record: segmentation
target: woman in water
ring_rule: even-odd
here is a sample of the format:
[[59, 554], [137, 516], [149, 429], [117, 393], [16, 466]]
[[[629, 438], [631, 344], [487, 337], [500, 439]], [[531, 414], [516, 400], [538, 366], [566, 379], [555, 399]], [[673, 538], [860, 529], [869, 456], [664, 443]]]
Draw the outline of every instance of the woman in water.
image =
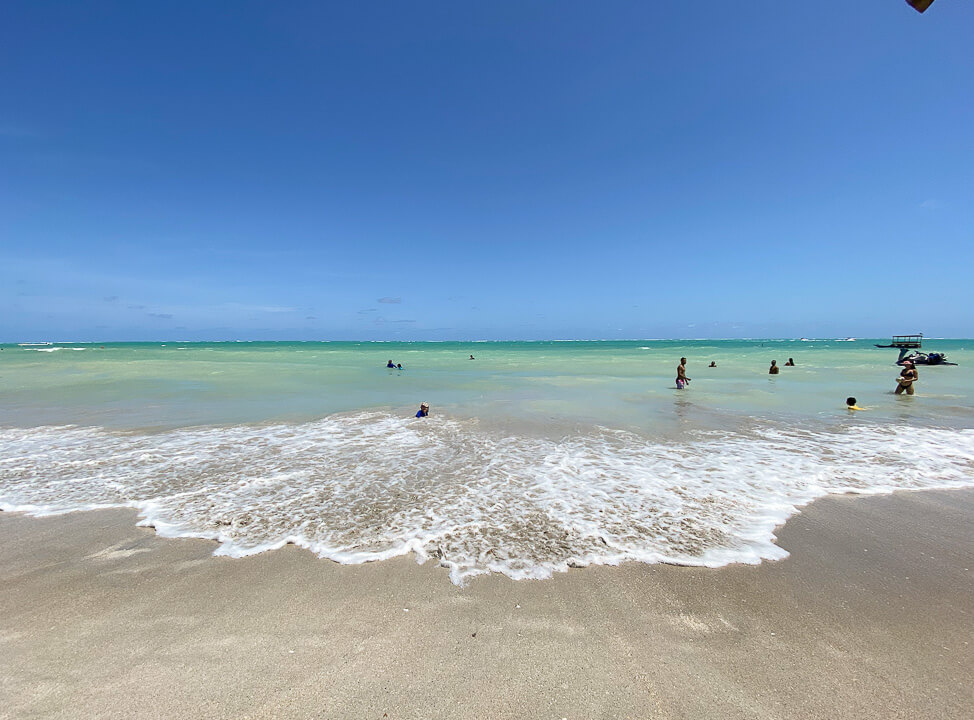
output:
[[898, 384], [894, 392], [898, 395], [904, 393], [914, 396], [915, 392], [913, 385], [918, 379], [918, 373], [912, 361], [903, 361], [903, 369], [897, 379]]

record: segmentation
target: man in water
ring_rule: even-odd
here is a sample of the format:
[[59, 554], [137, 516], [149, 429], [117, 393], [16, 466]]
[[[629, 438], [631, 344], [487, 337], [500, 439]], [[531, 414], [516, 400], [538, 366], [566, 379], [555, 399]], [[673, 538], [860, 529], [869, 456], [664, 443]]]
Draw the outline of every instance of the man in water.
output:
[[686, 385], [690, 380], [685, 373], [685, 365], [687, 361], [686, 357], [681, 357], [677, 370], [676, 385], [677, 389], [684, 389]]
[[715, 361], [711, 361], [710, 365], [708, 367], [712, 368], [716, 368], [717, 366]]
[[772, 360], [771, 365], [769, 369], [769, 374], [779, 374], [780, 370], [776, 363], [776, 360]]
[[415, 417], [419, 418], [423, 417], [427, 417], [429, 414], [429, 406], [428, 402], [422, 402], [420, 408], [421, 409], [417, 412]]
[[786, 367], [794, 367], [795, 365], [793, 358], [789, 358], [787, 362], [785, 364]]
[[894, 392], [898, 395], [904, 392], [909, 395], [915, 395], [915, 390], [913, 386], [914, 382], [918, 380], [918, 373], [912, 361], [903, 361], [903, 368], [898, 379], [898, 385]]

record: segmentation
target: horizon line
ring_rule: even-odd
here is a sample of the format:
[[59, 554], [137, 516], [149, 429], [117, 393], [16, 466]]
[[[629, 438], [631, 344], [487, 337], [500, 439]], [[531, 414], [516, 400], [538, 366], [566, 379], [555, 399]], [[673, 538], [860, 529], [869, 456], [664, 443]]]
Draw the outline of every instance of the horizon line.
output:
[[[464, 339], [435, 340], [425, 339], [337, 339], [333, 340], [273, 339], [222, 339], [204, 340], [174, 339], [112, 340], [78, 340], [72, 341], [24, 340], [0, 342], [0, 346], [8, 345], [18, 347], [36, 345], [157, 344], [254, 343], [393, 343], [464, 343], [475, 344], [520, 342], [531, 343], [554, 342], [566, 343], [577, 342], [690, 342], [713, 341], [748, 341], [809, 342], [847, 342], [881, 340], [887, 336], [846, 338], [832, 337], [825, 338], [764, 337], [697, 337], [691, 338], [677, 337], [639, 338], [550, 338]], [[942, 340], [966, 340], [974, 338], [958, 337], [931, 337], [923, 338], [930, 341]]]

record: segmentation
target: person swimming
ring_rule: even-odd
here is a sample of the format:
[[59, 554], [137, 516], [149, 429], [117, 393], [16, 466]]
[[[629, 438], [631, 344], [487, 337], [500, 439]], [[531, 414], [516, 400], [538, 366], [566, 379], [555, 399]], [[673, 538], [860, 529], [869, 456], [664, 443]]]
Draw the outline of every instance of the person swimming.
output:
[[469, 358], [471, 360], [475, 360], [475, 357], [472, 355], [470, 355]]
[[396, 367], [392, 360], [390, 359], [389, 359], [386, 366], [388, 368], [393, 369]]
[[846, 403], [847, 409], [851, 411], [856, 411], [863, 410], [866, 408], [859, 407], [857, 404], [857, 399], [851, 396], [846, 399]]
[[789, 358], [787, 362], [785, 364], [786, 367], [794, 367], [795, 365], [793, 358]]
[[415, 417], [419, 418], [424, 417], [428, 417], [429, 413], [429, 402], [422, 402], [419, 410], [416, 414]]
[[716, 368], [717, 366], [715, 361], [711, 361], [711, 362], [708, 367], [712, 368]]

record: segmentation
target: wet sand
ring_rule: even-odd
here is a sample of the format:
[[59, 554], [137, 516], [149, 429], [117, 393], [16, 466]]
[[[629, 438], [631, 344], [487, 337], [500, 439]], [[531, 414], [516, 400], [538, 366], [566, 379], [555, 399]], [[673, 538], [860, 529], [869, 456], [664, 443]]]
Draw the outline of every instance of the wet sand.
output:
[[198, 540], [166, 540], [135, 524], [135, 512], [112, 510], [38, 519], [0, 512], [0, 718], [237, 717], [414, 718], [970, 718], [974, 692], [974, 490], [871, 497], [843, 496], [816, 501], [779, 530], [779, 543], [793, 554], [781, 562], [713, 569], [636, 565], [579, 569], [544, 582], [516, 582], [502, 576], [476, 578], [464, 589], [451, 585], [444, 569], [407, 558], [358, 566], [340, 566], [293, 547], [241, 560], [211, 557], [215, 544]]

